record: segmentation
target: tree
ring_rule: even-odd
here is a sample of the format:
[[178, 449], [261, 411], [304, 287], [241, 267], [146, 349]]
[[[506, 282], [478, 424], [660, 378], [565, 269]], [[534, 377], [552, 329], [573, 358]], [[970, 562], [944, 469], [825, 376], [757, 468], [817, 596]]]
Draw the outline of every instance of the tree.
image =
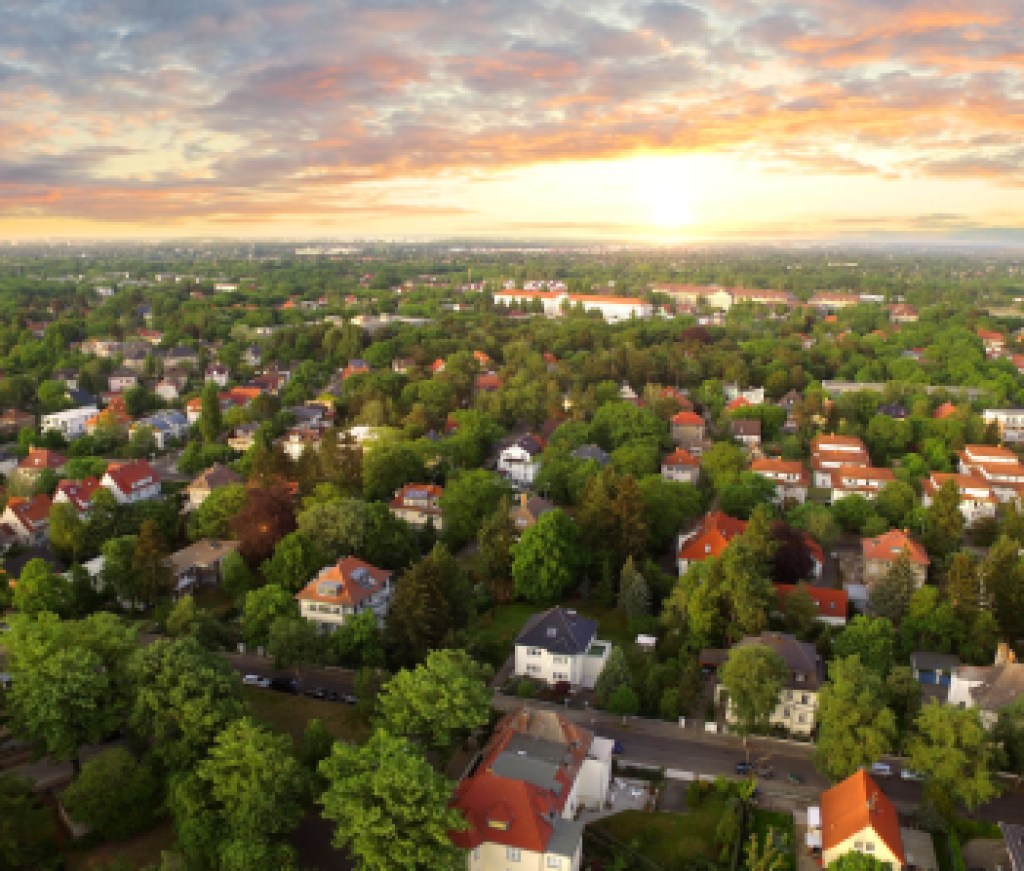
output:
[[404, 569], [417, 559], [421, 553], [415, 530], [405, 521], [395, 516], [384, 503], [376, 502], [367, 505], [365, 509], [365, 539], [361, 549], [362, 556], [371, 564], [396, 571]]
[[296, 617], [296, 603], [289, 591], [276, 584], [269, 584], [249, 591], [245, 597], [242, 619], [242, 630], [247, 644], [253, 647], [266, 646], [269, 641], [271, 626], [278, 617]]
[[444, 518], [444, 539], [452, 551], [456, 552], [475, 537], [483, 518], [491, 514], [509, 493], [508, 484], [497, 474], [480, 469], [462, 472], [448, 481], [440, 500], [440, 505]]
[[187, 771], [201, 758], [223, 727], [244, 714], [239, 677], [220, 657], [206, 650], [192, 637], [171, 640], [161, 639], [135, 653], [130, 664], [130, 674], [136, 690], [130, 714], [130, 725], [137, 736], [149, 742], [153, 756], [166, 768], [175, 771]]
[[896, 737], [896, 719], [892, 711], [885, 706], [886, 696], [882, 679], [873, 671], [862, 664], [857, 655], [832, 661], [829, 671], [829, 680], [822, 688], [819, 694], [817, 717], [819, 736], [815, 752], [815, 763], [819, 770], [835, 782], [848, 776], [862, 766], [870, 764], [892, 748]]
[[298, 668], [302, 665], [317, 661], [320, 656], [321, 647], [320, 640], [315, 624], [299, 616], [280, 616], [273, 621], [270, 627], [268, 642], [268, 654], [273, 657], [275, 668]]
[[788, 630], [803, 640], [807, 640], [814, 635], [819, 625], [817, 620], [818, 612], [817, 604], [812, 596], [806, 583], [802, 582], [784, 598], [782, 605], [784, 620]]
[[622, 648], [616, 645], [611, 650], [603, 668], [594, 685], [595, 700], [597, 704], [607, 706], [615, 692], [622, 686], [632, 686], [632, 676]]
[[556, 600], [574, 585], [580, 561], [580, 533], [574, 521], [559, 508], [540, 515], [535, 524], [527, 528], [513, 550], [512, 575], [516, 594], [538, 603]]
[[969, 551], [957, 551], [952, 557], [946, 580], [945, 594], [951, 603], [958, 618], [965, 620], [972, 619], [980, 610], [982, 599], [982, 592], [976, 560]]
[[221, 588], [236, 603], [243, 599], [246, 593], [255, 587], [255, 579], [242, 558], [236, 551], [232, 551], [222, 560], [220, 568], [221, 574]]
[[189, 538], [194, 541], [204, 538], [223, 539], [231, 537], [230, 520], [241, 511], [247, 499], [247, 491], [243, 484], [230, 484], [214, 489], [189, 516], [188, 527]]
[[204, 385], [201, 395], [201, 412], [199, 422], [200, 433], [204, 442], [214, 442], [220, 434], [222, 427], [222, 415], [217, 385], [213, 381], [208, 381]]
[[707, 476], [715, 490], [719, 491], [734, 480], [746, 466], [746, 458], [744, 450], [738, 445], [724, 441], [717, 441], [701, 455], [701, 470]]
[[776, 546], [770, 560], [769, 572], [773, 583], [793, 584], [809, 578], [813, 574], [814, 562], [806, 534], [783, 521], [775, 521], [772, 527], [772, 533]]
[[857, 614], [833, 641], [833, 654], [837, 659], [857, 655], [862, 663], [877, 674], [883, 679], [887, 677], [893, 666], [895, 659], [895, 631], [890, 621], [882, 617], [875, 618]]
[[378, 667], [384, 664], [383, 638], [375, 614], [370, 610], [364, 610], [346, 618], [343, 624], [329, 636], [329, 643], [339, 663], [347, 667], [354, 668], [371, 666]]
[[723, 485], [719, 492], [719, 503], [721, 510], [733, 517], [748, 519], [757, 506], [771, 504], [775, 497], [775, 484], [763, 476], [749, 471], [742, 471], [734, 478]]
[[297, 517], [297, 531], [310, 541], [315, 542], [327, 560], [333, 560], [348, 554], [362, 553], [367, 539], [367, 504], [359, 499], [347, 497], [330, 499], [306, 504]]
[[0, 858], [8, 871], [51, 871], [63, 866], [61, 854], [54, 848], [58, 835], [55, 818], [51, 808], [44, 804], [32, 781], [6, 774], [0, 774]]
[[352, 853], [361, 871], [458, 871], [466, 866], [465, 851], [453, 844], [450, 833], [467, 829], [467, 823], [459, 811], [448, 806], [453, 786], [438, 775], [408, 741], [377, 730], [367, 743], [361, 746], [335, 743], [329, 757], [320, 763], [319, 771], [329, 784], [320, 799], [324, 817], [335, 822], [334, 845]]
[[14, 591], [13, 600], [14, 608], [23, 613], [33, 615], [43, 612], [50, 612], [56, 614], [66, 614], [70, 608], [68, 581], [56, 574], [46, 560], [37, 557], [28, 561], [23, 568]]
[[895, 480], [888, 483], [881, 489], [875, 499], [874, 507], [878, 514], [887, 520], [890, 526], [898, 528], [904, 527], [908, 524], [917, 503], [917, 496], [912, 486], [904, 481]]
[[474, 661], [463, 650], [436, 650], [429, 653], [425, 661], [412, 670], [401, 669], [384, 687], [378, 698], [378, 725], [392, 734], [419, 739], [431, 746], [439, 748], [449, 747], [456, 736], [467, 734], [487, 723], [491, 706], [491, 694], [486, 682], [488, 670]]
[[514, 549], [518, 532], [510, 514], [510, 506], [508, 500], [502, 499], [498, 506], [484, 519], [477, 534], [477, 555], [474, 570], [475, 577], [486, 586], [492, 598], [498, 602], [507, 602], [512, 593], [512, 566]]
[[248, 489], [245, 503], [238, 513], [229, 521], [229, 527], [240, 544], [239, 552], [250, 566], [258, 565], [271, 556], [278, 541], [296, 528], [295, 514], [292, 496], [286, 486], [274, 484], [267, 487]]
[[903, 552], [893, 561], [883, 576], [871, 585], [869, 593], [869, 603], [871, 610], [876, 616], [887, 619], [897, 627], [909, 611], [910, 602], [917, 585], [917, 581], [914, 568], [907, 554]]
[[287, 736], [273, 734], [247, 718], [228, 724], [216, 737], [206, 757], [197, 764], [194, 771], [176, 780], [171, 789], [170, 804], [180, 845], [187, 859], [198, 867], [275, 871], [294, 862], [294, 850], [281, 839], [297, 826], [303, 815], [307, 777], [292, 752], [292, 742]]
[[909, 666], [894, 666], [885, 681], [885, 694], [887, 705], [896, 718], [897, 734], [901, 740], [910, 732], [912, 725], [920, 710], [922, 702], [922, 687]]
[[636, 569], [631, 556], [623, 566], [620, 576], [618, 603], [618, 609], [631, 618], [640, 618], [649, 616], [651, 608], [649, 587], [643, 575]]
[[390, 498], [396, 489], [409, 482], [421, 480], [425, 471], [422, 458], [415, 448], [404, 442], [375, 442], [364, 451], [362, 472], [364, 497], [369, 500], [380, 500]]
[[731, 709], [737, 725], [737, 731], [744, 734], [766, 726], [777, 704], [787, 673], [785, 662], [777, 652], [761, 643], [736, 645], [731, 649], [721, 672], [721, 681], [728, 691]]
[[77, 562], [86, 549], [87, 540], [86, 527], [73, 504], [66, 502], [58, 502], [52, 506], [49, 516], [49, 531], [50, 543], [60, 556], [72, 562]]
[[1018, 777], [1024, 774], [1024, 697], [1019, 697], [1000, 711], [998, 719], [993, 731], [993, 739], [1003, 750], [1005, 761], [1004, 770], [1015, 773]]
[[851, 850], [829, 864], [830, 871], [888, 871], [891, 867], [888, 863], [884, 863], [870, 855]]
[[622, 716], [630, 716], [634, 715], [638, 712], [640, 705], [640, 701], [636, 692], [631, 686], [624, 684], [616, 688], [612, 693], [608, 700], [607, 707], [610, 712]]
[[960, 509], [960, 496], [956, 482], [951, 478], [944, 483], [934, 497], [932, 503], [925, 512], [925, 528], [923, 542], [929, 555], [936, 561], [944, 565], [949, 556], [961, 547], [964, 535], [964, 519]]
[[297, 532], [292, 532], [280, 539], [274, 549], [273, 555], [261, 564], [260, 571], [268, 583], [276, 585], [295, 593], [302, 589], [318, 570], [325, 565], [327, 559], [318, 543]]
[[694, 485], [666, 480], [659, 474], [650, 474], [638, 480], [638, 487], [644, 507], [644, 520], [649, 532], [649, 543], [652, 551], [661, 553], [672, 546], [679, 531], [691, 520], [701, 515], [704, 505], [701, 493]]
[[1005, 638], [1015, 639], [1024, 633], [1024, 577], [1019, 554], [1020, 546], [1016, 540], [1002, 535], [988, 551], [981, 563], [978, 571], [981, 588], [992, 613], [995, 617]]
[[[744, 849], [744, 868], [748, 871], [784, 871], [789, 867], [788, 846], [785, 842], [786, 835], [777, 831], [774, 826], [770, 826], [764, 837], [759, 839], [756, 832], [752, 832]], [[783, 845], [779, 846], [778, 840], [783, 838]]]
[[117, 599], [133, 607], [142, 600], [141, 579], [135, 572], [133, 565], [137, 536], [127, 535], [109, 539], [102, 547], [103, 567], [100, 575], [104, 591], [110, 591]]
[[999, 791], [993, 777], [997, 750], [982, 724], [978, 709], [953, 707], [933, 701], [924, 706], [916, 721], [916, 732], [908, 742], [911, 767], [926, 776], [926, 790], [939, 806], [951, 809], [954, 803], [960, 802], [971, 811], [996, 796]]
[[123, 840], [145, 830], [151, 825], [161, 801], [160, 784], [154, 773], [123, 747], [114, 747], [102, 751], [84, 762], [80, 776], [62, 793], [61, 800], [75, 822], [84, 823], [108, 840]]
[[132, 558], [132, 568], [137, 580], [140, 600], [150, 606], [171, 594], [174, 580], [167, 558], [166, 546], [154, 520], [146, 519], [142, 523], [136, 540]]
[[644, 504], [635, 480], [629, 475], [617, 475], [609, 466], [587, 481], [577, 515], [582, 540], [592, 568], [616, 573], [629, 555], [642, 560], [646, 551], [648, 531], [644, 518]]
[[158, 449], [158, 443], [152, 427], [146, 426], [137, 426], [132, 432], [128, 441], [128, 455], [133, 458], [143, 458], [152, 456]]

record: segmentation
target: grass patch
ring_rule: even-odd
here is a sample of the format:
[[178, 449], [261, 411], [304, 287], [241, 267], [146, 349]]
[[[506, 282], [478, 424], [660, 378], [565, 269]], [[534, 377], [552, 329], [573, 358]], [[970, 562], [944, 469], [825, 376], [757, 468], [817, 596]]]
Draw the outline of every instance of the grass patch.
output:
[[627, 648], [635, 642], [635, 634], [630, 631], [628, 617], [615, 608], [602, 605], [589, 600], [575, 599], [566, 603], [566, 607], [575, 610], [585, 617], [597, 621], [597, 637], [610, 641], [614, 644]]
[[66, 857], [68, 871], [86, 871], [119, 860], [124, 868], [133, 868], [160, 867], [161, 853], [172, 848], [175, 840], [172, 824], [168, 819], [154, 828], [123, 842], [103, 844], [78, 853], [73, 847]]
[[275, 731], [291, 735], [296, 742], [300, 740], [308, 722], [313, 719], [320, 719], [326, 728], [335, 738], [360, 743], [370, 736], [370, 726], [354, 706], [250, 686], [242, 686], [243, 696], [254, 718], [265, 724]]
[[724, 802], [708, 799], [699, 806], [685, 814], [661, 812], [626, 811], [592, 822], [590, 827], [635, 849], [667, 871], [685, 871], [702, 859], [717, 861], [717, 852], [714, 843], [714, 834], [725, 807]]
[[537, 606], [527, 603], [511, 603], [497, 606], [477, 618], [470, 630], [470, 646], [477, 657], [497, 668], [514, 650], [513, 642], [530, 616], [540, 610]]
[[794, 821], [791, 814], [767, 811], [759, 808], [753, 808], [749, 818], [748, 837], [751, 832], [757, 836], [759, 843], [763, 843], [770, 829], [774, 829], [777, 833], [775, 843], [786, 857], [783, 871], [796, 871], [797, 866], [796, 849], [796, 835]]

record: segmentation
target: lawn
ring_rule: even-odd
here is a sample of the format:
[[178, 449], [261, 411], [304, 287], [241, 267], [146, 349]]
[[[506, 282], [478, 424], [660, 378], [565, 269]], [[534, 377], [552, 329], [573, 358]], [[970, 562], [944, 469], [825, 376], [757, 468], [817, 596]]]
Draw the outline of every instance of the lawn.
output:
[[591, 823], [590, 827], [635, 849], [666, 871], [687, 871], [700, 859], [717, 860], [713, 839], [724, 806], [723, 802], [707, 799], [697, 808], [683, 814], [661, 812], [625, 811]]
[[369, 725], [354, 706], [250, 686], [242, 686], [243, 696], [254, 718], [276, 731], [291, 735], [296, 742], [300, 739], [309, 721], [318, 717], [327, 729], [335, 738], [357, 742], [365, 741], [370, 735]]
[[774, 828], [778, 833], [776, 843], [787, 855], [787, 862], [782, 871], [796, 871], [797, 866], [796, 853], [796, 837], [794, 821], [791, 814], [772, 812], [760, 809], [753, 809], [748, 826], [748, 832], [752, 832], [757, 835], [759, 842], [763, 843], [770, 828]]

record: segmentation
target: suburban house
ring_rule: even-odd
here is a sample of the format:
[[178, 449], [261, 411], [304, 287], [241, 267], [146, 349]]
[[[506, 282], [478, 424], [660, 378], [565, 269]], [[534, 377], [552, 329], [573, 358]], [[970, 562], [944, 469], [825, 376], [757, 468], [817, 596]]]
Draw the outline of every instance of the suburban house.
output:
[[149, 415], [136, 420], [129, 428], [129, 432], [133, 433], [143, 427], [151, 428], [158, 449], [163, 450], [173, 441], [180, 440], [187, 437], [190, 425], [185, 414], [180, 411], [171, 409], [157, 411]]
[[870, 465], [870, 460], [866, 447], [861, 439], [857, 437], [837, 435], [818, 435], [811, 442], [811, 462], [814, 486], [821, 488], [833, 488], [832, 474], [842, 467], [864, 467]]
[[443, 526], [443, 520], [440, 502], [444, 490], [439, 485], [410, 483], [397, 490], [389, 505], [392, 514], [419, 529], [432, 523], [435, 530], [440, 531]]
[[529, 487], [533, 482], [540, 468], [540, 456], [544, 448], [543, 441], [534, 435], [526, 435], [503, 448], [499, 455], [497, 463], [497, 471], [508, 479], [512, 484], [522, 487]]
[[391, 582], [392, 572], [377, 567], [351, 556], [346, 556], [333, 565], [323, 568], [295, 597], [299, 603], [301, 616], [316, 625], [318, 631], [324, 634], [333, 632], [345, 622], [347, 618], [365, 610], [371, 610], [375, 615], [379, 624], [383, 624], [386, 617], [392, 590]]
[[101, 485], [110, 491], [120, 504], [131, 504], [159, 497], [161, 490], [161, 484], [159, 476], [146, 460], [136, 460], [125, 462], [111, 462], [101, 480]]
[[172, 402], [176, 400], [180, 397], [180, 388], [172, 381], [165, 378], [157, 383], [154, 389], [154, 393], [161, 399], [166, 402]]
[[806, 501], [807, 493], [810, 483], [810, 476], [802, 462], [770, 458], [755, 459], [751, 465], [751, 471], [764, 477], [775, 485], [775, 502], [779, 504], [794, 502], [801, 504]]
[[731, 436], [745, 446], [749, 452], [760, 448], [761, 438], [761, 421], [757, 419], [738, 418], [730, 421], [730, 432]]
[[132, 422], [131, 416], [123, 409], [114, 404], [110, 404], [91, 418], [86, 423], [86, 435], [93, 435], [99, 430], [101, 431], [127, 433]]
[[970, 475], [934, 472], [922, 484], [922, 507], [930, 507], [936, 495], [946, 481], [953, 480], [960, 495], [959, 507], [966, 524], [971, 527], [978, 519], [995, 518], [998, 500], [991, 486], [983, 479]]
[[192, 480], [187, 488], [187, 502], [185, 506], [185, 510], [193, 510], [199, 507], [214, 490], [229, 485], [243, 483], [244, 478], [233, 470], [218, 463], [203, 471]]
[[[803, 589], [809, 594], [817, 609], [815, 619], [828, 625], [841, 627], [846, 625], [849, 602], [848, 593], [844, 590], [804, 585]], [[779, 610], [784, 612], [786, 599], [798, 589], [798, 585], [776, 583], [774, 586], [778, 595]]]
[[821, 867], [827, 867], [846, 853], [857, 852], [871, 856], [882, 863], [889, 863], [893, 869], [904, 869], [906, 860], [896, 808], [865, 770], [860, 769], [849, 777], [822, 793], [819, 806], [809, 808], [807, 842], [810, 847], [821, 847]]
[[549, 684], [568, 683], [574, 688], [592, 688], [603, 668], [612, 647], [611, 643], [596, 639], [597, 622], [578, 615], [575, 611], [556, 606], [550, 610], [531, 616], [515, 641], [514, 674], [539, 680]]
[[29, 485], [33, 484], [42, 472], [47, 469], [57, 472], [63, 469], [67, 461], [65, 456], [51, 449], [31, 447], [27, 455], [18, 463], [15, 474], [18, 480]]
[[186, 547], [169, 555], [167, 561], [174, 578], [176, 595], [183, 595], [203, 586], [217, 586], [221, 580], [221, 564], [226, 557], [239, 549], [239, 542], [232, 540], [201, 539]]
[[230, 370], [224, 365], [218, 363], [207, 366], [204, 376], [204, 381], [213, 383], [222, 388], [226, 388], [230, 378]]
[[1000, 440], [1004, 443], [1016, 444], [1024, 441], [1024, 409], [987, 409], [982, 412], [983, 421], [990, 426], [995, 426], [999, 434]]
[[719, 557], [725, 550], [731, 540], [742, 533], [746, 528], [746, 522], [717, 511], [706, 514], [691, 531], [679, 535], [677, 547], [677, 567], [680, 576], [685, 573], [691, 563], [700, 562], [711, 557]]
[[35, 418], [32, 414], [13, 408], [7, 408], [0, 417], [0, 433], [8, 435], [15, 435], [23, 429], [35, 429]]
[[1024, 467], [1015, 453], [1005, 447], [982, 445], [966, 445], [958, 454], [958, 465], [960, 473], [982, 479], [990, 485], [996, 498], [1002, 503], [1019, 500], [1024, 493]]
[[666, 480], [681, 483], [697, 484], [700, 473], [700, 464], [699, 460], [683, 448], [678, 448], [663, 458], [661, 464], [661, 477]]
[[695, 455], [699, 456], [701, 452], [705, 433], [705, 423], [702, 417], [693, 411], [684, 410], [677, 413], [671, 419], [671, 435], [674, 443]]
[[907, 530], [894, 529], [876, 537], [862, 539], [862, 582], [869, 587], [883, 577], [901, 555], [905, 555], [913, 568], [916, 586], [920, 587], [925, 583], [930, 562], [924, 547], [910, 537]]
[[1024, 664], [1017, 662], [1014, 653], [1004, 641], [998, 645], [994, 663], [990, 666], [959, 666], [953, 670], [950, 681], [947, 704], [965, 707], [975, 707], [979, 709], [982, 722], [986, 728], [992, 728], [998, 719], [1000, 711], [1024, 695]]
[[894, 472], [890, 469], [865, 466], [841, 466], [832, 471], [832, 478], [830, 499], [833, 503], [849, 495], [860, 495], [868, 499], [874, 499], [885, 485], [895, 480]]
[[138, 386], [139, 382], [136, 372], [126, 367], [119, 367], [111, 372], [107, 380], [109, 391], [113, 393], [120, 393]]
[[592, 461], [602, 468], [608, 464], [611, 458], [609, 453], [596, 444], [588, 443], [580, 446], [573, 450], [570, 455], [572, 458], [583, 462]]
[[58, 484], [53, 497], [53, 503], [69, 503], [75, 508], [80, 518], [84, 519], [91, 508], [93, 496], [101, 487], [100, 481], [94, 477], [90, 476], [79, 481], [61, 480]]
[[920, 685], [924, 699], [933, 698], [941, 702], [946, 702], [953, 673], [963, 664], [958, 656], [951, 654], [918, 651], [911, 654], [910, 662], [913, 675]]
[[319, 428], [302, 426], [289, 429], [276, 443], [293, 462], [297, 462], [307, 450], [319, 452], [323, 434]]
[[[778, 653], [786, 665], [787, 675], [776, 707], [769, 720], [771, 726], [780, 727], [794, 734], [808, 736], [814, 731], [819, 690], [825, 679], [823, 663], [813, 644], [800, 641], [790, 634], [766, 631], [757, 636], [749, 636], [739, 641], [734, 647], [757, 645], [768, 647]], [[718, 668], [726, 662], [730, 651], [725, 649], [705, 649], [700, 652], [700, 665], [705, 668]], [[735, 714], [725, 686], [719, 682], [715, 688], [715, 701], [718, 706], [725, 700], [725, 718], [728, 723], [735, 723]]]
[[86, 422], [100, 411], [96, 405], [88, 405], [80, 407], [42, 415], [40, 422], [41, 433], [52, 430], [59, 432], [68, 440], [80, 437], [86, 434]]
[[519, 501], [510, 507], [510, 516], [516, 529], [520, 531], [534, 525], [542, 514], [555, 509], [555, 505], [544, 498], [521, 493], [519, 497]]
[[48, 539], [49, 515], [52, 504], [51, 498], [43, 493], [28, 497], [10, 497], [0, 520], [0, 524], [8, 528], [15, 539], [23, 545], [30, 546], [44, 543]]
[[467, 871], [506, 871], [510, 868], [563, 871], [579, 871], [581, 860], [584, 823], [576, 819], [579, 809], [603, 807], [607, 801], [612, 769], [613, 740], [601, 738], [552, 711], [522, 709], [509, 714], [498, 723], [478, 762], [456, 787], [450, 804], [464, 815], [469, 829], [451, 834], [454, 843], [467, 851]]

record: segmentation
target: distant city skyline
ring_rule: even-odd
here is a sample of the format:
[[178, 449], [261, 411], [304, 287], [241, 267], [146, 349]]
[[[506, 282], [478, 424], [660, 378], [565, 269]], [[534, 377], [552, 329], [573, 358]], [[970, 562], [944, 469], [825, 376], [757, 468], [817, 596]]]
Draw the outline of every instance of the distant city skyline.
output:
[[698, 0], [688, 3], [599, 0], [452, 0], [445, 2], [274, 0], [8, 0], [0, 32], [0, 239], [226, 237], [279, 238], [518, 237], [656, 242], [779, 240], [895, 234], [918, 238], [1024, 228], [1024, 21], [1016, 0], [788, 0]]

